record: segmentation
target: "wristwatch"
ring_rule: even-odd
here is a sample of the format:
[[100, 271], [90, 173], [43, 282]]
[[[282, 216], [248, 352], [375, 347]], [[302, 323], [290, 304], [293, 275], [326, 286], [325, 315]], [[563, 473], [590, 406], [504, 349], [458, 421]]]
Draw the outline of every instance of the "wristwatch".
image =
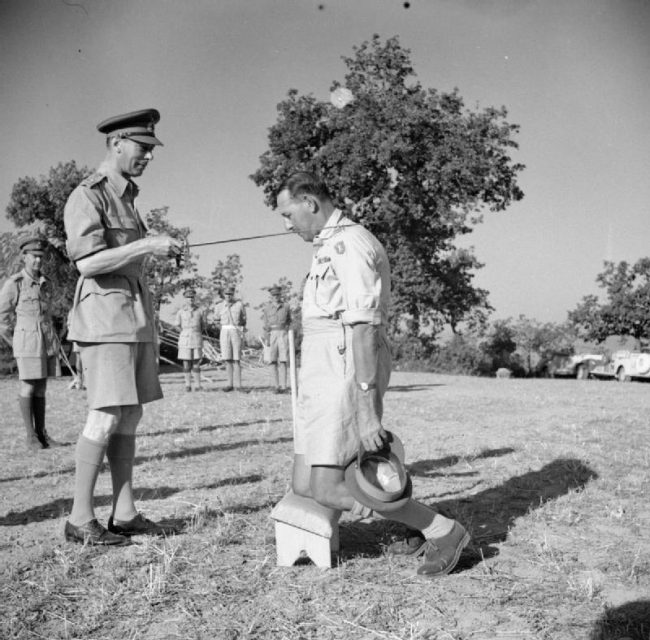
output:
[[375, 389], [377, 384], [373, 383], [371, 383], [361, 382], [357, 384], [362, 391], [366, 392], [371, 389]]

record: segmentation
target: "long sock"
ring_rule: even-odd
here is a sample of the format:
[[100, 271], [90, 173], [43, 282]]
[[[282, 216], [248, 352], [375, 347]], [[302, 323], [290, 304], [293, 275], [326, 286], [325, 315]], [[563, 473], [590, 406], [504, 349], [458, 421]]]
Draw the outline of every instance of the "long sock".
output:
[[235, 388], [241, 388], [242, 381], [241, 378], [241, 367], [239, 361], [235, 361], [233, 364], [234, 374], [234, 384]]
[[200, 370], [199, 368], [195, 368], [193, 374], [194, 376], [194, 380], [196, 389], [201, 389], [201, 379]]
[[21, 414], [28, 438], [36, 435], [34, 428], [34, 414], [32, 410], [32, 400], [31, 396], [18, 396], [18, 405], [20, 408], [20, 416]]
[[425, 505], [414, 500], [409, 500], [401, 509], [389, 512], [377, 512], [384, 518], [400, 522], [414, 529], [420, 530], [426, 539], [433, 538], [442, 537], [448, 534], [452, 529], [454, 521], [443, 516], [431, 509]]
[[135, 452], [135, 435], [128, 435], [116, 433], [110, 436], [107, 451], [107, 456], [110, 467], [113, 490], [113, 515], [115, 519], [126, 521], [138, 514], [134, 502], [132, 487], [132, 477]]
[[73, 506], [69, 519], [72, 524], [80, 526], [95, 518], [93, 503], [94, 490], [96, 482], [106, 450], [106, 444], [92, 440], [81, 435], [77, 443], [75, 455], [76, 468]]
[[41, 396], [32, 396], [32, 405], [34, 420], [34, 429], [38, 438], [42, 444], [47, 445], [47, 437], [45, 425], [46, 402], [46, 398]]
[[191, 387], [191, 377], [190, 372], [184, 372], [185, 386], [187, 387]]

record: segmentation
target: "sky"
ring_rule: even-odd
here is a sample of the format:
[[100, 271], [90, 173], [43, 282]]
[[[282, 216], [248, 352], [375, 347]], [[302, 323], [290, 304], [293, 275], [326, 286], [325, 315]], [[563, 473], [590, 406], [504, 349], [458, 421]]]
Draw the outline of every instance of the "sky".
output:
[[[410, 0], [75, 0], [0, 0], [0, 208], [6, 209], [13, 184], [21, 177], [46, 175], [51, 166], [74, 159], [79, 166], [96, 167], [104, 156], [104, 140], [95, 125], [110, 116], [153, 106], [162, 113], [156, 134], [164, 143], [141, 179], [140, 212], [168, 205], [171, 223], [192, 228], [190, 242], [208, 242], [284, 231], [280, 217], [264, 204], [263, 192], [249, 178], [267, 147], [268, 128], [277, 121], [276, 107], [291, 88], [327, 101], [333, 80], [344, 81], [344, 56], [353, 56], [353, 48], [379, 34], [384, 40], [395, 35], [409, 51], [419, 83], [445, 93], [457, 88], [469, 110], [506, 106], [509, 121], [521, 127], [513, 160], [527, 165], [518, 181], [526, 196], [503, 212], [490, 212], [460, 244], [473, 247], [484, 266], [475, 277], [476, 285], [488, 290], [494, 319], [523, 315], [544, 322], [562, 322], [584, 295], [599, 292], [595, 279], [605, 260], [634, 262], [650, 253], [650, 0]], [[264, 289], [284, 275], [297, 286], [308, 270], [312, 247], [295, 236], [279, 237], [196, 248], [201, 274], [208, 275], [217, 262], [237, 253], [243, 262], [242, 298], [250, 304], [250, 328], [254, 333], [260, 325], [254, 307], [267, 298]], [[0, 213], [0, 232], [14, 229]]]

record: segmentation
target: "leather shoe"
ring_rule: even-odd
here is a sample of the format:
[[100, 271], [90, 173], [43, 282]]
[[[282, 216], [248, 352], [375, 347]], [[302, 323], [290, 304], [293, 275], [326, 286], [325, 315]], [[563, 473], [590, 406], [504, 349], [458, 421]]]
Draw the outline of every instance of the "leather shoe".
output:
[[417, 574], [429, 577], [436, 577], [448, 574], [452, 571], [458, 562], [463, 549], [469, 544], [471, 538], [469, 534], [462, 525], [455, 521], [452, 530], [446, 536], [426, 540], [419, 550], [417, 555], [424, 554], [424, 561], [417, 570]]
[[174, 532], [172, 528], [168, 527], [164, 527], [146, 518], [142, 514], [138, 513], [135, 517], [127, 521], [115, 520], [112, 515], [108, 521], [108, 531], [122, 536], [145, 535], [163, 536]]
[[80, 526], [76, 526], [67, 521], [65, 522], [64, 534], [66, 541], [76, 542], [95, 546], [102, 545], [125, 546], [131, 544], [130, 540], [126, 537], [119, 535], [110, 532], [99, 523], [96, 518]]
[[231, 386], [226, 386], [228, 387], [224, 387], [223, 390], [225, 392], [229, 392], [233, 391], [233, 387]]

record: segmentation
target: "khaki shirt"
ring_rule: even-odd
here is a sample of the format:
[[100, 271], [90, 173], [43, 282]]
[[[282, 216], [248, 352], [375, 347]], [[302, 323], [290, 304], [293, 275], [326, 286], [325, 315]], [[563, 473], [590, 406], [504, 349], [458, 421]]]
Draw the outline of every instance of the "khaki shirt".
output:
[[273, 302], [268, 302], [263, 309], [263, 325], [264, 331], [277, 330], [287, 330], [290, 328], [291, 320], [291, 311], [289, 305], [284, 302], [279, 303]]
[[50, 310], [52, 303], [52, 292], [49, 280], [42, 275], [38, 280], [34, 279], [24, 270], [8, 278], [0, 291], [0, 337], [13, 346], [13, 357], [41, 357], [57, 355], [60, 344], [54, 326]]
[[304, 290], [302, 308], [303, 320], [318, 318], [341, 319], [344, 324], [368, 323], [378, 325], [386, 325], [390, 300], [390, 270], [387, 255], [381, 243], [367, 230], [344, 216], [340, 210], [335, 210], [321, 232], [314, 240], [315, 252]]
[[[151, 297], [143, 278], [147, 258], [143, 257], [115, 271], [91, 277], [80, 277], [76, 288], [69, 339], [79, 342], [152, 342], [154, 338], [154, 316]], [[101, 164], [96, 173], [85, 179], [70, 195], [64, 210], [64, 222], [67, 239], [66, 245], [69, 257], [75, 261], [106, 249], [123, 246], [144, 237], [147, 231], [134, 203], [139, 190], [134, 183]]]
[[236, 300], [229, 304], [228, 302], [224, 300], [216, 305], [215, 310], [215, 314], [218, 322], [221, 327], [228, 326], [235, 326], [241, 328], [246, 327], [246, 314], [244, 305], [240, 300]]
[[178, 348], [193, 349], [202, 348], [203, 344], [204, 315], [201, 309], [193, 308], [189, 305], [185, 305], [177, 312], [176, 319], [176, 325], [180, 328], [180, 332], [178, 340]]

